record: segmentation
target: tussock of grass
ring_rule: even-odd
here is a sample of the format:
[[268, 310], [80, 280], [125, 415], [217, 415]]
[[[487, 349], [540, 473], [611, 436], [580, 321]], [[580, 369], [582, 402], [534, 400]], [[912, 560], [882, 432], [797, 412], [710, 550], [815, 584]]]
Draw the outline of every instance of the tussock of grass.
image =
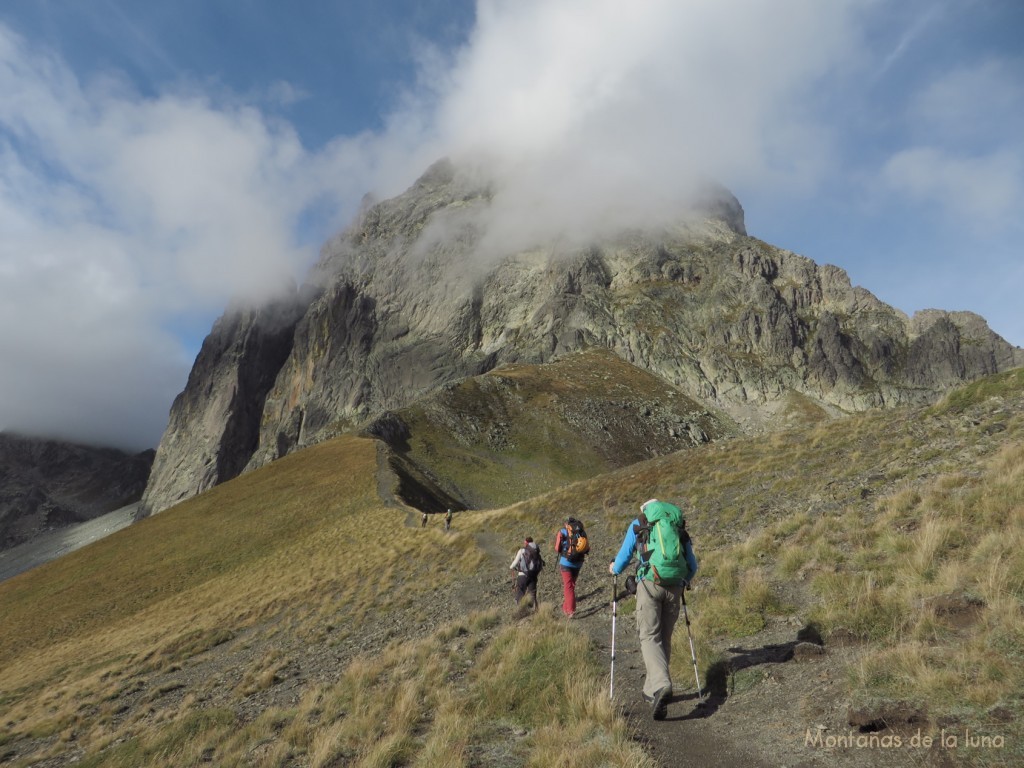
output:
[[[965, 483], [961, 477], [938, 477], [915, 493], [904, 492], [880, 501], [878, 518], [864, 523], [866, 534], [858, 545], [876, 563], [870, 572], [844, 572], [820, 576], [814, 583], [821, 600], [815, 617], [827, 628], [843, 627], [880, 644], [868, 646], [849, 674], [853, 698], [863, 701], [883, 697], [921, 702], [934, 713], [952, 713], [971, 722], [985, 722], [985, 712], [997, 705], [1020, 706], [1019, 693], [1024, 687], [1024, 518], [1020, 479], [1024, 473], [1024, 446], [1018, 443], [1004, 448], [984, 466], [978, 483]], [[910, 509], [927, 510], [908, 518]]]
[[276, 647], [262, 657], [248, 669], [236, 690], [242, 696], [249, 696], [259, 691], [268, 689], [280, 680], [279, 674], [288, 665], [289, 661]]
[[929, 411], [935, 414], [962, 413], [972, 406], [988, 399], [1010, 397], [1019, 394], [1024, 388], [1024, 367], [987, 377], [950, 392]]
[[[529, 620], [503, 626], [496, 611], [475, 615], [466, 622], [446, 627], [421, 640], [393, 645], [375, 657], [363, 657], [349, 665], [338, 682], [309, 693], [297, 710], [264, 713], [259, 723], [219, 742], [215, 759], [230, 765], [262, 744], [260, 765], [279, 765], [286, 755], [302, 755], [302, 763], [319, 768], [331, 765], [381, 766], [402, 765], [461, 768], [492, 755], [500, 762], [541, 766], [654, 766], [630, 737], [606, 695], [603, 664], [596, 663], [585, 639], [544, 610]], [[152, 759], [154, 750], [148, 742], [136, 746]], [[164, 740], [181, 731], [177, 725], [169, 724]], [[518, 734], [509, 739], [510, 726]]]
[[235, 725], [235, 715], [231, 710], [207, 708], [184, 713], [156, 732], [146, 737], [130, 738], [100, 754], [85, 758], [78, 764], [84, 768], [134, 768], [138, 766], [167, 766], [197, 765], [201, 763], [203, 755], [226, 737]]

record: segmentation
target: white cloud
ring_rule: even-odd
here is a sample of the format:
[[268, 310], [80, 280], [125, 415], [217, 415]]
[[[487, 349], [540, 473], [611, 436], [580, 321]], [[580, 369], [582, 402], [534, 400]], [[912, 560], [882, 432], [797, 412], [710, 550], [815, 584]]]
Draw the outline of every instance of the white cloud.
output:
[[265, 98], [273, 104], [284, 106], [289, 106], [306, 100], [310, 98], [310, 94], [304, 90], [284, 80], [276, 80], [267, 87], [265, 94]]
[[140, 449], [152, 446], [165, 425], [168, 407], [188, 371], [176, 342], [158, 326], [134, 280], [132, 255], [125, 250], [126, 240], [86, 222], [41, 236], [38, 226], [26, 221], [20, 236], [5, 240], [0, 248], [0, 391], [0, 423], [7, 429]]
[[[0, 377], [0, 428], [37, 423], [75, 438], [133, 432], [131, 444], [153, 443], [189, 362], [173, 349], [174, 317], [219, 310], [238, 292], [258, 296], [307, 265], [313, 254], [297, 233], [304, 214], [326, 204], [338, 212], [334, 225], [345, 224], [365, 191], [396, 194], [441, 154], [487, 163], [500, 182], [491, 233], [509, 247], [558, 232], [571, 235], [648, 216], [674, 215], [690, 201], [696, 182], [705, 178], [796, 186], [815, 183], [830, 140], [827, 132], [800, 104], [858, 41], [852, 20], [862, 1], [840, 0], [825, 7], [814, 0], [760, 0], [743, 2], [652, 0], [627, 5], [615, 0], [481, 0], [473, 36], [456, 55], [422, 50], [420, 80], [377, 132], [340, 137], [315, 153], [303, 147], [293, 127], [229, 96], [181, 88], [144, 98], [117, 72], [81, 81], [56, 54], [36, 49], [0, 25], [0, 154], [5, 172], [0, 183], [0, 217], [8, 235], [0, 250], [6, 320], [0, 343], [6, 370]], [[162, 379], [130, 392], [131, 371], [159, 371]], [[266, 90], [286, 103], [302, 94], [279, 81]], [[89, 405], [106, 389], [119, 406]], [[61, 322], [16, 322], [42, 313]], [[159, 41], [145, 37], [146, 47], [161, 51]], [[124, 414], [157, 413], [155, 420]]]
[[935, 206], [948, 221], [954, 220], [970, 231], [1012, 230], [1018, 227], [1018, 213], [1024, 206], [1024, 85], [1014, 73], [1019, 70], [1019, 62], [990, 57], [978, 62], [955, 66], [927, 81], [909, 100], [905, 118], [909, 145], [893, 153], [882, 167], [882, 181], [888, 189], [917, 202]]
[[0, 428], [40, 431], [80, 440], [100, 440], [135, 447], [154, 445], [166, 421], [167, 410], [191, 363], [172, 336], [174, 317], [218, 312], [233, 295], [264, 296], [309, 264], [316, 247], [299, 242], [296, 226], [304, 210], [319, 199], [335, 197], [328, 180], [314, 172], [317, 160], [302, 148], [293, 128], [242, 105], [213, 103], [201, 94], [174, 93], [143, 99], [116, 76], [81, 83], [58, 57], [29, 48], [22, 39], [0, 26], [0, 177], [0, 270], [4, 320], [0, 334]]
[[926, 32], [933, 25], [944, 15], [947, 9], [943, 3], [933, 1], [931, 5], [913, 19], [903, 31], [892, 50], [886, 55], [878, 71], [877, 76], [886, 74]]
[[799, 0], [780, 2], [730, 2], [655, 0], [626, 4], [612, 0], [511, 1], [485, 0], [479, 3], [477, 28], [444, 85], [437, 118], [439, 140], [453, 155], [472, 158], [498, 169], [497, 221], [504, 242], [516, 232], [544, 237], [558, 231], [580, 232], [634, 220], [641, 210], [645, 216], [677, 215], [692, 199], [695, 186], [708, 179], [749, 186], [810, 187], [826, 167], [831, 134], [807, 109], [807, 100], [821, 80], [858, 49], [855, 13], [864, 4], [852, 1], [824, 4]]

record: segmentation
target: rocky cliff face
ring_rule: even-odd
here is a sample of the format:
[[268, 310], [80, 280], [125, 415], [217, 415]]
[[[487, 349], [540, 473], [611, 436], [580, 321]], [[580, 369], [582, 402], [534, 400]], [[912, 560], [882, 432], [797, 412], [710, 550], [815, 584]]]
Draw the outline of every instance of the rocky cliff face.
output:
[[153, 451], [131, 455], [112, 449], [88, 447], [61, 442], [0, 433], [0, 550], [16, 546], [43, 532], [86, 521], [139, 500], [145, 488], [153, 459]]
[[261, 417], [266, 396], [291, 351], [296, 324], [302, 315], [304, 302], [295, 290], [261, 308], [231, 307], [215, 324], [197, 357], [185, 388], [172, 405], [169, 424], [157, 449], [152, 475], [142, 500], [140, 515], [164, 508], [236, 476], [241, 472], [258, 446]]
[[[725, 412], [746, 430], [757, 430], [776, 422], [793, 392], [833, 414], [931, 400], [952, 385], [1024, 363], [1024, 353], [992, 333], [982, 319], [968, 313], [928, 311], [909, 318], [851, 284], [845, 273], [746, 236], [739, 202], [723, 191], [699, 213], [660, 228], [627, 232], [579, 247], [547, 243], [512, 253], [501, 252], [485, 235], [492, 193], [443, 162], [434, 165], [406, 194], [369, 207], [349, 229], [325, 247], [303, 300], [292, 299], [289, 311], [227, 312], [207, 339], [186, 389], [174, 405], [144, 504], [154, 512], [225, 479], [346, 430], [450, 382], [514, 362], [541, 363], [572, 351], [600, 346], [657, 375], [694, 400]], [[270, 312], [273, 332], [259, 319]]]

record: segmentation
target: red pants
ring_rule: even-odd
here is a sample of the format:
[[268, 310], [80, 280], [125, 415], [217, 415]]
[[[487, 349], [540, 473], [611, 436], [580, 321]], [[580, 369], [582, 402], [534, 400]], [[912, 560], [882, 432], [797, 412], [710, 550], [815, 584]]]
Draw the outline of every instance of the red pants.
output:
[[561, 574], [563, 585], [563, 611], [567, 616], [571, 616], [575, 613], [576, 605], [575, 584], [580, 569], [567, 568], [563, 566], [561, 569]]

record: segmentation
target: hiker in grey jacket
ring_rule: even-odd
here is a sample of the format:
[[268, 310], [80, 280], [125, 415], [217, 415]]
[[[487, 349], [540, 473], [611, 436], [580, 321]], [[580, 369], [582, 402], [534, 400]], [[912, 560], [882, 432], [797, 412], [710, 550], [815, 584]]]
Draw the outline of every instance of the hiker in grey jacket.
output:
[[515, 574], [514, 595], [518, 605], [526, 593], [530, 593], [532, 606], [537, 608], [537, 578], [544, 563], [537, 545], [529, 535], [524, 539], [524, 545], [517, 552], [510, 566], [510, 570]]
[[666, 518], [679, 522], [679, 531], [685, 531], [681, 510], [674, 505], [651, 498], [641, 506], [641, 517], [635, 518], [628, 526], [623, 542], [615, 559], [609, 566], [609, 572], [615, 575], [621, 574], [636, 553], [640, 561], [637, 572], [636, 597], [636, 620], [642, 655], [646, 671], [642, 697], [653, 705], [653, 718], [659, 720], [664, 719], [668, 702], [672, 694], [672, 684], [669, 671], [672, 635], [680, 610], [682, 592], [697, 571], [698, 564], [688, 535], [676, 536], [681, 550], [675, 565], [685, 574], [673, 574], [674, 578], [658, 579], [649, 561], [654, 555], [640, 556], [646, 548], [644, 537], [653, 519]]

